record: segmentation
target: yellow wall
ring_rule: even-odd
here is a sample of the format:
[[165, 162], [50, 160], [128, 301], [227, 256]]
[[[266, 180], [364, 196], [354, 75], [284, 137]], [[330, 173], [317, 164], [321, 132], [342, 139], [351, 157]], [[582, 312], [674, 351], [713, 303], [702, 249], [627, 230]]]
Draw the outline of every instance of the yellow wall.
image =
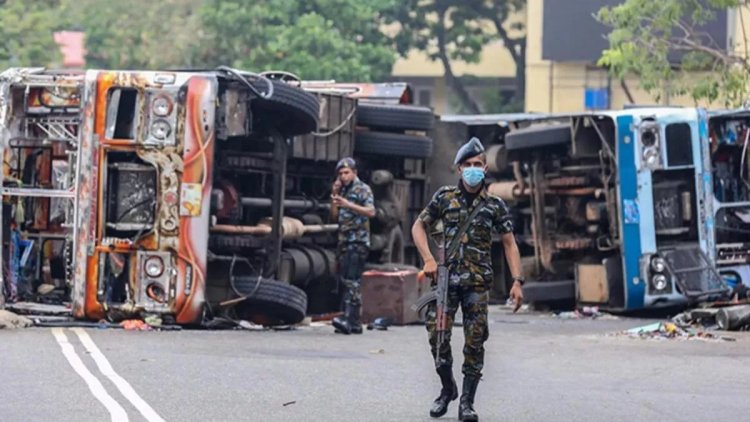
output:
[[[480, 62], [471, 64], [456, 60], [452, 61], [454, 74], [458, 76], [469, 75], [481, 77], [515, 77], [515, 63], [501, 41], [497, 41], [486, 45], [481, 54]], [[444, 73], [442, 64], [438, 61], [431, 61], [425, 52], [415, 50], [407, 55], [407, 57], [398, 59], [394, 66], [392, 74], [396, 76], [442, 77]], [[519, 23], [524, 24], [527, 16], [526, 11], [521, 11], [510, 16], [504, 26], [509, 35], [514, 38], [523, 33], [512, 28], [512, 24]], [[490, 22], [483, 21], [478, 24], [484, 27], [488, 33], [494, 33], [494, 28]], [[390, 30], [398, 31], [397, 27]]]
[[[515, 64], [511, 56], [501, 42], [494, 42], [483, 49], [480, 62], [471, 64], [459, 61], [452, 61], [452, 70], [457, 76], [470, 75], [481, 77], [515, 77]], [[444, 73], [443, 66], [440, 61], [431, 61], [426, 53], [419, 51], [412, 51], [407, 57], [398, 59], [394, 65], [392, 73], [394, 76], [415, 77], [442, 77]]]
[[[425, 52], [416, 50], [409, 53], [406, 57], [397, 59], [391, 74], [396, 78], [403, 77], [430, 78], [430, 87], [433, 107], [437, 113], [451, 112], [448, 108], [448, 89], [444, 76], [444, 69], [440, 60], [432, 61]], [[472, 76], [488, 78], [515, 78], [516, 66], [510, 54], [500, 40], [486, 45], [481, 54], [481, 60], [477, 63], [467, 63], [455, 60], [451, 62], [453, 72], [457, 76]], [[505, 26], [512, 38], [521, 34], [511, 28], [511, 23], [525, 23], [527, 14], [523, 11], [511, 16]], [[395, 27], [388, 30], [396, 31], [399, 29]], [[488, 21], [482, 25], [491, 25]]]

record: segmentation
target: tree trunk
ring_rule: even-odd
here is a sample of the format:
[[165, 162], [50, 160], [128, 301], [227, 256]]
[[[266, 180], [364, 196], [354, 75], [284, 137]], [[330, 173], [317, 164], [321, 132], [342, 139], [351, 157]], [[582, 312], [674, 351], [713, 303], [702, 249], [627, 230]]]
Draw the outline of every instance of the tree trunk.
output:
[[449, 58], [441, 52], [440, 54], [440, 58], [445, 70], [445, 76], [451, 89], [456, 93], [461, 102], [468, 110], [471, 114], [481, 114], [481, 110], [479, 106], [470, 95], [459, 78], [456, 77], [453, 73]]
[[445, 42], [445, 24], [444, 20], [446, 10], [439, 10], [439, 24], [437, 29], [438, 55], [444, 68], [444, 73], [448, 83], [451, 88], [458, 96], [463, 105], [467, 108], [470, 113], [475, 114], [480, 114], [481, 110], [479, 106], [470, 95], [459, 78], [454, 75], [451, 63], [447, 53]]
[[516, 91], [513, 97], [513, 101], [519, 101], [523, 104], [525, 100], [525, 76], [526, 65], [525, 61], [526, 57], [526, 36], [519, 38], [511, 38], [508, 33], [502, 25], [507, 16], [504, 14], [499, 15], [496, 13], [488, 13], [494, 25], [498, 35], [513, 59], [516, 67], [515, 77], [516, 81]]
[[525, 97], [526, 75], [525, 73], [526, 69], [526, 64], [525, 60], [526, 54], [526, 37], [519, 41], [519, 49], [520, 53], [518, 59], [514, 54], [513, 57], [515, 62], [516, 68], [515, 79], [516, 77], [516, 91], [513, 99], [525, 106]]

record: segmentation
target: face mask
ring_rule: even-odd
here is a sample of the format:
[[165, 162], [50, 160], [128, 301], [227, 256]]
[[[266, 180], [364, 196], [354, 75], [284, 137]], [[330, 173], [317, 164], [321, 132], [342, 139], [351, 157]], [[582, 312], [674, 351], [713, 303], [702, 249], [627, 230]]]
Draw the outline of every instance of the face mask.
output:
[[466, 184], [470, 187], [474, 187], [480, 184], [483, 180], [485, 176], [484, 168], [472, 167], [467, 167], [462, 172], [462, 177]]

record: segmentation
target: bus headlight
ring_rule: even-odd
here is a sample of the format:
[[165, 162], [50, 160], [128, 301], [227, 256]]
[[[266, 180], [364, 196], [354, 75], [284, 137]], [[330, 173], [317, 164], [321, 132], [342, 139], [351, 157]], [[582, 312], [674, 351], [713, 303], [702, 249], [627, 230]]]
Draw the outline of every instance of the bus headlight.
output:
[[151, 125], [150, 132], [151, 136], [156, 139], [160, 140], [164, 140], [169, 137], [171, 131], [171, 127], [167, 121], [163, 120], [157, 120]]
[[651, 282], [654, 289], [659, 291], [664, 290], [668, 287], [668, 280], [666, 276], [662, 274], [659, 274], [652, 277]]
[[171, 113], [172, 109], [172, 102], [168, 97], [164, 96], [158, 96], [153, 100], [152, 105], [152, 109], [153, 113], [157, 116], [163, 117], [167, 116]]
[[663, 258], [659, 257], [655, 257], [651, 262], [651, 269], [656, 273], [663, 273], [666, 269], [666, 264]]
[[646, 165], [650, 167], [654, 167], [658, 165], [660, 160], [659, 152], [656, 147], [646, 147], [643, 151], [643, 161]]
[[146, 259], [144, 266], [145, 273], [150, 277], [155, 278], [161, 276], [164, 270], [164, 263], [161, 257], [157, 256], [153, 256]]

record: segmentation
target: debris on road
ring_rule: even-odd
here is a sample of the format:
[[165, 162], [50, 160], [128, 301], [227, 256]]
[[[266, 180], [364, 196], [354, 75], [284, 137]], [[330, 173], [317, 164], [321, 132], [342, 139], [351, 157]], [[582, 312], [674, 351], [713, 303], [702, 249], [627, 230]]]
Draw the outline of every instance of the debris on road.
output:
[[720, 329], [732, 331], [739, 330], [745, 330], [750, 329], [750, 304], [723, 308], [718, 311], [716, 318], [717, 323]]
[[505, 308], [506, 308], [513, 313], [530, 313], [532, 310], [531, 306], [527, 303], [522, 304], [520, 308], [514, 312], [513, 311], [515, 307], [515, 305], [514, 301], [510, 298], [508, 298], [505, 303], [501, 306]]
[[131, 331], [148, 331], [152, 329], [150, 325], [141, 320], [133, 319], [125, 320], [120, 323], [120, 325], [123, 329]]
[[0, 310], [0, 329], [7, 328], [24, 328], [32, 326], [33, 322], [29, 319], [25, 317], [6, 310]]
[[155, 315], [149, 315], [145, 317], [143, 321], [148, 325], [155, 328], [162, 326], [163, 322], [161, 317], [158, 315], [153, 314]]
[[583, 308], [577, 309], [573, 311], [555, 312], [554, 316], [561, 319], [620, 319], [613, 315], [600, 311], [598, 307], [594, 306], [584, 306]]
[[382, 318], [377, 318], [375, 319], [367, 325], [367, 330], [382, 330], [384, 331], [389, 329], [387, 328], [391, 325], [391, 321], [389, 318], [385, 318], [381, 317]]
[[292, 401], [284, 403], [283, 404], [282, 406], [284, 407], [294, 404], [296, 404], [296, 401]]
[[720, 341], [737, 341], [732, 337], [717, 335], [704, 330], [685, 328], [681, 327], [675, 323], [669, 322], [658, 322], [638, 327], [614, 334], [633, 338], [663, 340], [670, 339], [693, 340]]
[[737, 302], [717, 302], [706, 307], [699, 308], [683, 312], [673, 318], [673, 322], [684, 328], [693, 326], [697, 326], [709, 329], [717, 329], [729, 331], [745, 331], [750, 330], [750, 304], [737, 304]]

